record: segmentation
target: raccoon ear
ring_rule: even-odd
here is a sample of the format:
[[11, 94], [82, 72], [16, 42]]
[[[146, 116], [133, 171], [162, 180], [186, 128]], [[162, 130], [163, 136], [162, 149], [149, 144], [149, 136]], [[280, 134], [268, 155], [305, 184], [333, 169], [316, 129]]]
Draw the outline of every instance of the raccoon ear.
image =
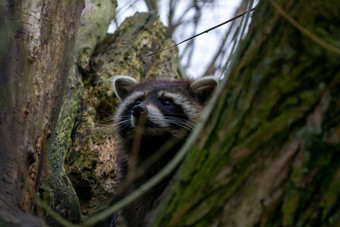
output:
[[190, 87], [195, 94], [201, 104], [205, 104], [208, 101], [212, 94], [214, 90], [217, 86], [218, 85], [218, 81], [212, 76], [207, 76], [196, 80], [191, 83]]
[[113, 88], [115, 94], [118, 98], [120, 100], [124, 100], [131, 90], [131, 88], [135, 86], [138, 83], [137, 80], [129, 76], [119, 75], [118, 76], [114, 76], [112, 80]]

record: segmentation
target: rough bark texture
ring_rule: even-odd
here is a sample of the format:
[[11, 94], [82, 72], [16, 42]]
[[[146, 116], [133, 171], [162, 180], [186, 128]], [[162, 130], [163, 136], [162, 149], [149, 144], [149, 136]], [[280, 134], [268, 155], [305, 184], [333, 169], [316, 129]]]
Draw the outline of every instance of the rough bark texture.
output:
[[[72, 135], [74, 126], [86, 92], [82, 81], [82, 77], [78, 70], [78, 66], [81, 69], [88, 67], [90, 57], [97, 43], [102, 41], [105, 37], [107, 28], [115, 14], [116, 2], [111, 0], [103, 1], [93, 1], [86, 1], [86, 6], [82, 13], [78, 34], [73, 53], [74, 54], [73, 64], [68, 76], [67, 87], [67, 91], [64, 97], [63, 104], [58, 118], [52, 145], [49, 155], [48, 162], [48, 167], [49, 173], [45, 178], [43, 186], [44, 200], [48, 200], [50, 207], [67, 219], [76, 223], [80, 221], [80, 211], [79, 198], [64, 169], [64, 162], [66, 155], [70, 148], [74, 136]], [[47, 219], [48, 224], [56, 225], [55, 221], [51, 218]], [[93, 170], [91, 173], [94, 174]]]
[[[0, 70], [0, 150], [1, 154], [0, 165], [2, 175], [0, 191], [0, 225], [39, 226], [45, 221], [48, 225], [56, 226], [60, 225], [33, 201], [39, 197], [55, 211], [68, 220], [75, 223], [81, 221], [81, 212], [87, 219], [87, 215], [98, 212], [108, 206], [108, 197], [115, 191], [117, 170], [114, 160], [115, 156], [113, 134], [111, 125], [112, 115], [117, 101], [113, 94], [111, 86], [111, 76], [119, 74], [126, 74], [138, 78], [160, 75], [171, 77], [178, 77], [178, 67], [177, 50], [173, 49], [150, 57], [145, 56], [150, 53], [174, 44], [168, 39], [166, 29], [154, 14], [138, 14], [126, 21], [115, 34], [106, 36], [107, 28], [115, 13], [116, 1], [110, 0], [87, 0], [85, 6], [83, 1], [50, 1], [46, 0], [36, 1], [3, 1], [1, 7], [1, 20], [0, 55], [1, 59]], [[27, 213], [32, 213], [42, 220], [35, 218]], [[66, 171], [63, 163], [66, 157]]]
[[[35, 208], [34, 201], [38, 191], [43, 198], [53, 209], [66, 218], [74, 222], [80, 222], [79, 202], [74, 190], [64, 170], [63, 165], [65, 155], [71, 143], [71, 134], [76, 115], [80, 106], [80, 98], [83, 91], [80, 75], [75, 64], [78, 60], [84, 66], [87, 62], [96, 44], [105, 37], [107, 28], [114, 15], [115, 1], [94, 1], [87, 1], [85, 11], [83, 1], [26, 1], [22, 3], [18, 1], [3, 1], [1, 10], [2, 15], [1, 22], [3, 35], [1, 41], [1, 81], [0, 85], [1, 135], [1, 171], [4, 175], [1, 184], [1, 207], [5, 207], [0, 214], [1, 223], [5, 225], [40, 225], [39, 221], [32, 219], [30, 215], [20, 214], [17, 203], [24, 212], [33, 212]], [[76, 49], [74, 45], [81, 12], [82, 12], [81, 27], [77, 36]], [[56, 224], [52, 219], [46, 218], [49, 224]]]
[[[249, 33], [244, 42], [227, 81], [220, 90], [215, 107], [204, 127], [204, 131], [194, 144], [177, 175], [173, 185], [161, 205], [152, 226], [336, 226], [340, 226], [340, 155], [340, 56], [323, 48], [304, 35], [277, 13], [267, 0], [257, 6]], [[339, 48], [340, 31], [338, 27], [340, 23], [339, 13], [340, 2], [310, 1], [299, 1], [282, 1], [281, 7], [305, 28], [323, 40]]]
[[[0, 127], [1, 161], [0, 166], [2, 175], [0, 191], [1, 196], [0, 205], [5, 208], [0, 213], [0, 223], [7, 225], [30, 226], [41, 225], [28, 214], [20, 214], [19, 208], [26, 212], [32, 212], [34, 207], [33, 200], [39, 190], [43, 177], [50, 148], [56, 121], [60, 108], [70, 65], [71, 53], [74, 42], [80, 15], [84, 5], [82, 1], [42, 1], [1, 1], [1, 33], [6, 35], [2, 36], [1, 49], [0, 114]], [[28, 216], [30, 220], [25, 220]]]
[[[81, 26], [77, 34], [80, 16], [85, 3], [80, 0], [51, 1], [47, 0], [27, 1], [2, 1], [0, 11], [0, 137], [0, 226], [42, 226], [43, 213], [33, 202], [38, 194], [57, 212], [72, 222], [80, 222], [81, 212], [86, 217], [107, 207], [108, 196], [115, 191], [117, 174], [114, 159], [115, 154], [111, 120], [116, 105], [111, 86], [111, 77], [118, 74], [125, 74], [140, 78], [154, 76], [178, 77], [177, 49], [172, 49], [148, 57], [149, 54], [174, 44], [167, 36], [166, 29], [154, 14], [138, 14], [126, 20], [115, 34], [105, 36], [107, 26], [114, 15], [115, 1], [88, 0], [81, 19]], [[159, 226], [339, 226], [340, 160], [339, 154], [340, 128], [340, 57], [326, 50], [304, 35], [279, 15], [267, 1], [258, 6], [248, 36], [244, 42], [227, 83], [222, 86], [216, 100], [214, 111], [210, 115], [203, 132], [191, 149], [166, 196], [152, 225]], [[339, 47], [339, 17], [340, 3], [334, 2], [300, 0], [296, 1], [285, 1], [282, 7], [303, 26], [323, 40]], [[53, 219], [47, 217], [47, 224], [57, 225]], [[33, 213], [42, 219], [38, 219], [28, 213]]]

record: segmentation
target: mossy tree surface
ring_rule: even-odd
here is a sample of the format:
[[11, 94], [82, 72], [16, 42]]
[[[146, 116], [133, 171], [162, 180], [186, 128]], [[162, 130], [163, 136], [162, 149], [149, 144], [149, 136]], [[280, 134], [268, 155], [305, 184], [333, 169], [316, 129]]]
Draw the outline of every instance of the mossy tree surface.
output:
[[[111, 120], [117, 101], [112, 92], [111, 77], [123, 73], [139, 79], [148, 76], [179, 77], [177, 52], [174, 48], [151, 56], [147, 55], [174, 44], [167, 36], [166, 29], [154, 14], [138, 14], [126, 20], [114, 34], [105, 36], [106, 27], [114, 15], [115, 1], [87, 0], [78, 34], [79, 17], [85, 1], [9, 1], [3, 0], [1, 6], [0, 30], [5, 35], [0, 37], [0, 169], [2, 174], [0, 192], [0, 225], [37, 226], [44, 224], [28, 213], [36, 211], [34, 199], [38, 192], [57, 212], [73, 222], [80, 222], [80, 209], [86, 216], [106, 208], [105, 199], [114, 192], [116, 185], [116, 168], [113, 161], [115, 153]], [[339, 155], [340, 119], [340, 75], [339, 56], [312, 41], [279, 15], [267, 1], [258, 6], [248, 35], [242, 45], [227, 82], [221, 89], [203, 132], [184, 161], [169, 192], [162, 202], [157, 216], [151, 224], [157, 226], [306, 226], [312, 225], [337, 226], [339, 222], [340, 159]], [[283, 9], [303, 26], [321, 39], [339, 48], [340, 3], [320, 0], [313, 1], [299, 0], [282, 2]], [[38, 207], [38, 216], [43, 217]], [[48, 219], [49, 223], [56, 224], [53, 220]]]
[[[4, 35], [0, 37], [0, 74], [0, 150], [1, 154], [0, 165], [2, 174], [0, 192], [0, 225], [39, 226], [45, 222], [54, 226], [60, 225], [33, 201], [39, 197], [55, 211], [69, 221], [76, 223], [81, 221], [81, 213], [86, 216], [108, 207], [107, 199], [115, 190], [116, 174], [114, 143], [112, 127], [112, 117], [117, 101], [112, 92], [111, 80], [113, 75], [126, 74], [139, 78], [160, 75], [173, 78], [179, 76], [177, 53], [176, 49], [147, 57], [148, 54], [174, 44], [167, 36], [166, 28], [161, 24], [157, 16], [153, 14], [137, 14], [125, 22], [114, 35], [106, 35], [107, 28], [115, 14], [116, 0], [54, 1], [43, 0], [41, 1], [3, 1], [0, 10], [3, 16], [0, 20], [1, 30]], [[45, 221], [39, 220], [32, 215], [37, 216]]]
[[[173, 184], [160, 206], [151, 226], [339, 226], [340, 222], [340, 101], [340, 56], [322, 47], [303, 34], [277, 12], [267, 0], [257, 6], [249, 32], [242, 44], [231, 70], [229, 77], [217, 96], [215, 107], [205, 124], [204, 131], [190, 150], [174, 180]], [[340, 44], [339, 16], [340, 2], [318, 0], [314, 1], [281, 1], [281, 7], [302, 26], [324, 41], [339, 48]]]
[[43, 223], [29, 215], [21, 212], [36, 212], [34, 201], [42, 183], [48, 162], [46, 162], [52, 140], [57, 118], [62, 104], [62, 100], [72, 57], [72, 48], [74, 44], [81, 12], [84, 6], [84, 2], [80, 0], [74, 1], [51, 1], [47, 0], [27, 1], [11, 1], [3, 0], [0, 7], [1, 16], [0, 21], [1, 26], [0, 63], [0, 147], [1, 158], [0, 165], [1, 171], [0, 186], [0, 225], [9, 226], [37, 226]]
[[113, 115], [118, 102], [113, 93], [112, 84], [112, 77], [116, 75], [129, 75], [139, 79], [147, 77], [165, 77], [174, 78], [179, 77], [177, 50], [173, 49], [151, 56], [146, 55], [174, 44], [167, 36], [167, 30], [156, 15], [151, 13], [139, 13], [125, 20], [114, 34], [108, 34], [102, 42], [98, 44], [92, 55], [90, 60], [80, 54], [80, 59], [87, 59], [90, 64], [84, 66], [84, 61], [80, 61], [80, 70], [82, 74], [83, 94], [81, 98], [81, 108], [77, 115], [72, 134], [72, 144], [66, 158], [65, 166], [80, 201], [81, 211], [85, 218], [109, 206], [110, 198], [117, 188], [117, 168], [115, 146], [115, 141], [113, 135]]
[[[49, 152], [47, 174], [41, 187], [41, 191], [45, 202], [48, 201], [49, 206], [55, 211], [68, 220], [77, 223], [81, 221], [81, 214], [79, 200], [79, 196], [76, 192], [73, 185], [67, 175], [64, 166], [64, 160], [72, 144], [75, 123], [82, 106], [83, 99], [86, 93], [81, 74], [78, 69], [88, 68], [90, 56], [98, 43], [102, 41], [105, 37], [108, 26], [115, 15], [116, 2], [111, 0], [101, 1], [91, 0], [87, 0], [80, 19], [80, 26], [77, 34], [77, 38], [73, 50], [73, 55], [70, 61], [72, 64], [68, 75], [67, 86], [60, 112], [58, 117], [54, 135], [52, 141], [52, 145]], [[47, 217], [48, 224], [55, 225], [57, 224], [53, 218]], [[92, 173], [94, 175], [94, 168]]]
[[84, 89], [82, 85], [81, 77], [77, 70], [77, 62], [84, 67], [98, 42], [102, 41], [106, 34], [107, 28], [115, 13], [116, 2], [112, 0], [99, 1], [93, 0], [86, 0], [86, 8], [83, 0], [59, 1], [40, 0], [38, 1], [2, 1], [0, 9], [1, 15], [0, 21], [2, 34], [0, 43], [0, 129], [1, 159], [0, 166], [2, 174], [0, 192], [0, 225], [11, 226], [40, 226], [44, 223], [33, 217], [30, 212], [51, 224], [56, 225], [55, 221], [49, 218], [46, 219], [43, 210], [33, 202], [40, 195], [46, 203], [61, 215], [72, 222], [80, 222], [80, 214], [78, 198], [64, 170], [63, 166], [65, 155], [71, 144], [71, 134], [76, 116], [80, 107], [80, 102]]

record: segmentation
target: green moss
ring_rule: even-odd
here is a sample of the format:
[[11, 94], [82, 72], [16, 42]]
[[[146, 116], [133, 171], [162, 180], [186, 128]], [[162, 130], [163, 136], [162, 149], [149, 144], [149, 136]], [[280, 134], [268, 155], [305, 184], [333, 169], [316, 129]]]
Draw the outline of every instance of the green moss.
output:
[[[80, 107], [80, 98], [82, 94], [82, 88], [81, 83], [77, 80], [75, 76], [70, 76], [68, 82], [69, 85], [73, 87], [73, 90], [65, 96], [58, 119], [53, 140], [54, 141], [50, 150], [48, 161], [47, 173], [44, 179], [43, 187], [39, 188], [43, 191], [43, 196], [44, 200], [49, 201], [50, 206], [57, 212], [63, 215], [67, 219], [76, 223], [80, 221], [80, 212], [78, 199], [70, 181], [66, 175], [63, 165], [66, 153], [71, 145], [71, 135], [74, 123], [78, 110]], [[48, 190], [45, 189], [47, 185]]]
[[[339, 223], [339, 190], [338, 179], [340, 159], [337, 140], [339, 133], [335, 133], [339, 120], [338, 88], [339, 84], [338, 78], [339, 64], [321, 47], [314, 43], [281, 17], [265, 2], [253, 15], [254, 27], [250, 28], [245, 44], [248, 48], [242, 49], [222, 94], [229, 98], [220, 98], [215, 106], [218, 110], [209, 117], [205, 129], [213, 129], [212, 133], [205, 131], [200, 136], [184, 162], [169, 194], [165, 199], [155, 220], [154, 226], [166, 226], [175, 219], [177, 226], [204, 226], [211, 225], [210, 220], [215, 220], [218, 226], [325, 226], [329, 223], [334, 226]], [[316, 1], [311, 4], [306, 1], [285, 1], [283, 7], [292, 17], [312, 31], [328, 40], [334, 39], [338, 32], [330, 32], [330, 26], [336, 24], [337, 17], [330, 8], [335, 4], [325, 4], [321, 1]], [[275, 188], [269, 182], [262, 182], [275, 168], [274, 163], [281, 164], [286, 163], [271, 180], [281, 182]], [[332, 93], [333, 106], [329, 110], [322, 104], [324, 97], [328, 92]], [[283, 149], [292, 140], [300, 144], [297, 148]], [[312, 120], [321, 122], [321, 130], [313, 125]], [[288, 152], [295, 152], [288, 160], [283, 159]], [[310, 15], [317, 15], [318, 19], [310, 23]], [[318, 113], [319, 104], [324, 107], [322, 113]], [[318, 25], [325, 26], [325, 29], [317, 30]], [[322, 114], [320, 118], [310, 119], [318, 114]], [[325, 16], [328, 9], [333, 16]], [[263, 32], [269, 35], [264, 37]]]
[[[166, 29], [155, 14], [145, 13], [139, 13], [125, 20], [114, 34], [107, 34], [103, 42], [97, 45], [91, 57], [91, 64], [87, 65], [93, 45], [83, 46], [80, 59], [84, 89], [81, 99], [81, 106], [77, 114], [72, 133], [72, 144], [67, 155], [65, 166], [80, 199], [81, 210], [85, 219], [90, 215], [108, 206], [109, 198], [117, 186], [113, 183], [110, 189], [106, 184], [107, 180], [115, 181], [114, 157], [115, 153], [112, 123], [113, 117], [118, 101], [114, 96], [112, 86], [112, 75], [129, 75], [139, 79], [151, 76], [161, 76], [178, 77], [178, 61], [176, 48], [148, 58], [147, 54], [167, 47], [174, 43], [167, 36]], [[107, 154], [112, 156], [112, 163], [103, 163], [99, 156], [101, 154]], [[86, 35], [86, 31], [81, 30], [81, 34]], [[86, 189], [87, 194], [80, 193]]]
[[88, 65], [89, 61], [94, 49], [98, 43], [102, 41], [106, 35], [108, 27], [115, 15], [115, 9], [117, 6], [117, 2], [114, 0], [92, 0], [86, 2], [86, 6], [82, 14], [80, 25], [77, 36], [77, 39], [75, 47], [75, 53], [77, 53], [77, 62], [80, 68], [85, 71], [88, 71]]

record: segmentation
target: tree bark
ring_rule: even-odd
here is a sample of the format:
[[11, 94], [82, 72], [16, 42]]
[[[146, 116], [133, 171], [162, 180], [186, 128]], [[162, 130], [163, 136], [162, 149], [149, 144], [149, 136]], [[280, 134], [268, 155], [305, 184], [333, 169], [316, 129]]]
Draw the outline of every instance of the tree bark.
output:
[[[116, 189], [116, 174], [114, 142], [111, 122], [116, 103], [111, 86], [111, 77], [120, 74], [130, 75], [138, 79], [149, 76], [181, 77], [175, 48], [149, 56], [149, 54], [173, 45], [173, 41], [167, 37], [167, 31], [154, 14], [138, 14], [126, 20], [114, 34], [106, 36], [106, 28], [115, 14], [116, 1], [87, 0], [83, 13], [84, 1], [78, 0], [52, 1], [46, 0], [32, 1], [5, 1], [1, 3], [0, 72], [0, 168], [0, 225], [29, 226], [42, 226], [44, 221], [54, 226], [59, 224], [34, 203], [39, 195], [52, 209], [74, 223], [80, 222], [81, 213], [86, 218], [108, 206], [109, 197]], [[203, 128], [199, 127], [199, 138], [189, 140], [192, 146], [167, 192], [151, 225], [156, 226], [299, 226], [319, 225], [339, 226], [339, 175], [340, 108], [339, 97], [340, 74], [339, 55], [319, 45], [285, 19], [267, 1], [261, 3], [254, 14], [252, 25], [247, 36], [240, 48], [227, 82], [222, 84], [214, 99], [214, 111], [202, 114], [206, 121]], [[301, 25], [320, 39], [339, 48], [339, 2], [299, 1], [285, 1], [281, 7]]]
[[[0, 23], [3, 27], [0, 45], [1, 54], [0, 101], [0, 137], [1, 155], [0, 166], [2, 173], [0, 192], [0, 223], [5, 225], [32, 226], [40, 226], [44, 222], [52, 226], [60, 225], [49, 211], [36, 205], [36, 199], [41, 198], [43, 202], [64, 218], [74, 223], [81, 222], [81, 213], [86, 217], [109, 206], [108, 199], [116, 189], [116, 174], [114, 143], [111, 120], [116, 104], [111, 85], [111, 76], [119, 74], [131, 75], [139, 78], [161, 74], [171, 77], [179, 77], [177, 50], [174, 49], [147, 57], [146, 52], [150, 53], [174, 44], [167, 36], [166, 29], [155, 14], [138, 14], [127, 20], [115, 34], [106, 36], [107, 27], [115, 15], [116, 2], [111, 0], [102, 1], [87, 0], [85, 9], [83, 1], [73, 1], [53, 2], [46, 0], [42, 1], [4, 1], [1, 9], [2, 15]], [[97, 124], [104, 121], [109, 121], [99, 126]]]
[[33, 200], [38, 191], [44, 176], [45, 161], [48, 155], [48, 151], [52, 140], [56, 121], [62, 101], [63, 94], [70, 65], [71, 52], [74, 42], [80, 16], [83, 6], [83, 1], [54, 1], [43, 0], [39, 1], [1, 1], [1, 22], [2, 27], [1, 50], [0, 112], [0, 129], [1, 159], [0, 166], [2, 175], [1, 180], [1, 198], [0, 203], [2, 208], [0, 214], [1, 223], [5, 225], [32, 226], [41, 225], [40, 221], [27, 214], [21, 212], [33, 212], [34, 205]]
[[[173, 184], [164, 198], [151, 225], [156, 226], [321, 226], [340, 226], [340, 189], [339, 185], [340, 167], [340, 101], [340, 55], [321, 46], [294, 26], [279, 14], [267, 0], [257, 6], [248, 34], [239, 51], [226, 83], [223, 83], [215, 98], [214, 109], [208, 116], [204, 115], [206, 121], [190, 150], [174, 180]], [[319, 1], [284, 1], [280, 5], [288, 14], [306, 29], [322, 40], [334, 46], [333, 50], [340, 47], [338, 26], [340, 21], [337, 13], [340, 9], [340, 3]]]
[[[64, 167], [64, 161], [74, 139], [74, 128], [83, 104], [86, 91], [83, 83], [82, 76], [78, 69], [85, 71], [89, 66], [89, 60], [97, 44], [103, 40], [106, 34], [107, 28], [111, 21], [115, 15], [116, 2], [109, 0], [104, 1], [88, 0], [80, 18], [80, 25], [73, 51], [75, 57], [70, 61], [73, 62], [68, 76], [67, 85], [67, 91], [64, 97], [60, 113], [58, 117], [52, 144], [49, 151], [48, 164], [48, 173], [43, 183], [44, 188], [42, 189], [44, 201], [48, 201], [49, 206], [55, 211], [71, 222], [79, 223], [81, 214], [79, 199], [82, 199], [76, 191], [76, 184], [70, 181]], [[54, 226], [57, 225], [55, 219], [48, 216], [47, 223]], [[94, 174], [94, 167], [91, 173]]]

